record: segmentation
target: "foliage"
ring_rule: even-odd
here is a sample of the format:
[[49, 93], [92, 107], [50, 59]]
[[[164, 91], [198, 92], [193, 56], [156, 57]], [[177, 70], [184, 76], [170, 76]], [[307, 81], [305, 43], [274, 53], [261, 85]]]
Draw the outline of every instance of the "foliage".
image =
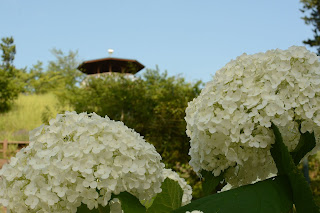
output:
[[49, 61], [49, 64], [47, 70], [47, 74], [49, 75], [50, 79], [51, 86], [57, 90], [71, 89], [75, 87], [77, 87], [77, 83], [82, 81], [83, 75], [80, 71], [77, 70], [77, 65], [78, 67], [79, 62], [77, 59], [77, 51], [71, 51], [66, 55], [60, 50], [54, 49], [50, 52], [57, 58], [53, 61]]
[[12, 107], [13, 101], [17, 98], [19, 93], [20, 93], [20, 88], [16, 87], [16, 81], [8, 71], [0, 67], [0, 113], [3, 112], [7, 111]]
[[301, 18], [305, 21], [305, 24], [314, 26], [312, 30], [314, 34], [314, 38], [306, 40], [303, 41], [303, 43], [308, 45], [312, 47], [318, 47], [317, 50], [318, 50], [318, 54], [320, 54], [320, 34], [319, 36], [320, 28], [320, 1], [318, 0], [301, 0], [299, 1], [303, 4], [303, 8], [301, 10], [302, 13], [309, 13]]
[[212, 175], [212, 173], [208, 171], [202, 170], [204, 171], [201, 171], [202, 178], [205, 179], [202, 181], [202, 185], [203, 195], [206, 196], [207, 196], [216, 192], [217, 192], [217, 187], [222, 180], [223, 182], [223, 175], [220, 175], [216, 177]]
[[[130, 193], [126, 192], [122, 192], [118, 194], [113, 194], [111, 199], [118, 199], [121, 203], [121, 207], [124, 213], [146, 213], [144, 212], [150, 213], [167, 213], [172, 211], [180, 207], [183, 193], [181, 188], [177, 182], [168, 178], [166, 178], [163, 183], [161, 187], [163, 191], [157, 195], [149, 206], [142, 205], [138, 199]], [[88, 209], [86, 205], [82, 203], [82, 205], [77, 209], [77, 213], [88, 213], [86, 212], [95, 213], [102, 213], [119, 212], [116, 210], [112, 211], [112, 204], [109, 203], [108, 205], [104, 207], [100, 205], [95, 209], [91, 209], [93, 210]]]
[[32, 94], [43, 94], [49, 92], [52, 88], [48, 85], [50, 85], [50, 79], [48, 75], [44, 72], [43, 63], [39, 61], [38, 60], [37, 64], [33, 65], [30, 69], [28, 73], [28, 79], [26, 79], [26, 84], [25, 89], [27, 93]]
[[[291, 155], [293, 159], [295, 165], [298, 165], [303, 158], [308, 153], [316, 146], [316, 142], [314, 132], [310, 133], [309, 132], [301, 133], [301, 131], [300, 132], [301, 136], [300, 137], [299, 142], [295, 149], [291, 152]], [[301, 129], [301, 127], [299, 128]]]
[[112, 197], [117, 198], [120, 200], [122, 209], [125, 211], [123, 212], [134, 213], [144, 213], [146, 212], [146, 208], [140, 203], [139, 199], [138, 199], [134, 196], [131, 194], [127, 192], [122, 192], [118, 195], [115, 195]]
[[95, 112], [102, 116], [108, 115], [111, 119], [123, 121], [129, 127], [134, 129], [146, 138], [146, 140], [155, 145], [156, 149], [162, 156], [166, 164], [175, 165], [175, 162], [187, 163], [189, 159], [188, 153], [189, 143], [185, 133], [185, 128], [186, 124], [184, 120], [186, 106], [189, 101], [199, 94], [201, 82], [197, 82], [193, 84], [185, 82], [184, 78], [180, 77], [168, 77], [166, 72], [162, 74], [157, 70], [147, 70], [142, 77], [134, 80], [120, 75], [107, 75], [100, 78], [88, 77], [85, 81], [85, 86], [78, 88], [71, 88], [64, 96], [64, 101], [68, 101], [77, 112]]
[[[162, 192], [156, 195], [152, 203], [148, 207], [141, 204], [137, 198], [131, 194], [127, 192], [122, 192], [117, 195], [113, 194], [112, 199], [116, 198], [120, 200], [122, 210], [126, 213], [167, 213], [172, 211], [180, 207], [182, 198], [183, 191], [179, 185], [177, 181], [167, 178], [166, 178], [162, 184], [161, 189], [162, 187]], [[112, 212], [112, 206], [109, 204], [103, 208], [100, 204], [96, 209], [89, 210], [85, 204], [83, 204], [77, 209], [77, 213], [95, 212], [98, 213], [108, 213]]]
[[2, 63], [0, 66], [0, 113], [7, 111], [11, 108], [13, 102], [18, 96], [22, 89], [22, 85], [19, 77], [22, 71], [17, 69], [13, 66], [13, 62], [16, 51], [16, 47], [15, 47], [13, 37], [7, 37], [2, 39], [2, 43], [0, 43], [0, 48], [2, 52]]
[[184, 178], [180, 177], [178, 173], [177, 173], [171, 169], [165, 169], [164, 168], [163, 173], [164, 178], [168, 178], [172, 180], [177, 181], [183, 191], [183, 193], [181, 205], [182, 206], [186, 205], [190, 203], [192, 199], [192, 187], [188, 184]]
[[310, 185], [313, 195], [314, 199], [318, 206], [320, 206], [320, 153], [316, 153], [318, 154], [309, 157], [309, 169], [310, 181], [311, 179]]
[[2, 66], [6, 68], [8, 68], [13, 65], [13, 61], [16, 53], [16, 46], [14, 45], [14, 41], [13, 37], [5, 37], [1, 39], [2, 43], [0, 44], [0, 48], [2, 51], [3, 52], [1, 56], [3, 62]]
[[275, 180], [271, 179], [256, 183], [257, 184], [243, 186], [238, 188], [205, 197], [197, 200], [186, 206], [177, 209], [174, 213], [184, 213], [188, 210], [200, 210], [204, 212], [208, 212], [231, 213], [235, 212], [258, 213], [271, 213], [269, 212], [278, 213], [287, 213], [292, 208], [291, 191], [290, 186], [287, 182], [286, 176], [278, 177]]
[[191, 166], [188, 163], [182, 164], [180, 162], [176, 162], [176, 165], [172, 167], [178, 173], [180, 177], [184, 178], [191, 187], [192, 185], [192, 198], [194, 199], [198, 199], [204, 196], [205, 194], [203, 190], [202, 183], [204, 181], [203, 177], [201, 180], [199, 177], [193, 170]]
[[[300, 155], [290, 155], [287, 147], [284, 143], [278, 127], [272, 124], [271, 129], [272, 127], [275, 137], [275, 143], [270, 151], [278, 170], [278, 175], [285, 175], [288, 177], [292, 192], [292, 199], [295, 205], [297, 212], [308, 212], [312, 213], [315, 212], [319, 212], [319, 206], [318, 208], [313, 200], [311, 191], [302, 173], [298, 169], [295, 164], [293, 157], [299, 156], [304, 157]], [[305, 150], [312, 150], [315, 146], [315, 139], [314, 134], [305, 133], [300, 135], [303, 139], [301, 139], [297, 147], [302, 147], [296, 153], [302, 153], [306, 154]], [[305, 143], [305, 137], [312, 140]], [[307, 144], [313, 144], [313, 147], [311, 147]], [[308, 136], [311, 135], [311, 137]]]
[[150, 213], [163, 213], [170, 212], [180, 207], [182, 199], [183, 191], [177, 182], [169, 179], [167, 178], [162, 184], [161, 189], [162, 187], [162, 192], [158, 194], [153, 202], [153, 204], [149, 207], [147, 212]]
[[48, 67], [44, 70], [42, 62], [38, 62], [31, 68], [29, 72], [29, 76], [27, 80], [27, 84], [26, 89], [29, 93], [42, 94], [46, 93], [51, 92], [59, 93], [61, 96], [65, 89], [72, 89], [78, 86], [77, 84], [83, 80], [83, 74], [79, 71], [77, 69], [79, 62], [77, 58], [77, 51], [69, 51], [67, 55], [60, 50], [54, 49], [51, 51], [55, 58], [53, 61], [49, 61]]

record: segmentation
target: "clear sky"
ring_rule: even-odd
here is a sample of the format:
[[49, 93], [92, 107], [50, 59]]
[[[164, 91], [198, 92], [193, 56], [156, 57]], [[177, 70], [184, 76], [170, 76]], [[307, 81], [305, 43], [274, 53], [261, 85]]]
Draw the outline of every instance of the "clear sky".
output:
[[157, 64], [161, 71], [167, 70], [170, 75], [182, 74], [188, 81], [201, 80], [208, 81], [214, 73], [228, 62], [245, 52], [251, 54], [276, 48], [285, 49], [293, 45], [303, 45], [302, 40], [312, 37], [311, 26], [306, 26], [301, 18], [303, 14], [298, 10], [303, 7], [299, 0], [236, 0], [232, 1], [202, 0], [163, 0], [159, 1], [145, 0], [50, 0], [0, 0], [0, 37], [13, 36], [17, 47], [15, 65], [20, 68], [25, 67], [29, 68], [38, 61], [46, 62], [55, 58], [49, 51], [54, 48], [60, 49], [66, 52], [70, 50], [78, 50], [80, 61], [108, 57], [108, 48], [114, 49], [113, 57], [136, 59], [149, 68], [154, 68]]

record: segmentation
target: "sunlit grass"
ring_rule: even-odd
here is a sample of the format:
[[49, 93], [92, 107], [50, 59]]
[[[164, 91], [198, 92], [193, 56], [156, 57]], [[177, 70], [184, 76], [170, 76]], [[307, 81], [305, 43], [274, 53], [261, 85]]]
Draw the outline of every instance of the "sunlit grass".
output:
[[54, 94], [32, 95], [25, 95], [21, 94], [15, 102], [14, 107], [10, 111], [6, 113], [0, 114], [0, 140], [6, 139], [11, 140], [17, 140], [28, 141], [28, 132], [33, 129], [43, 124], [44, 120], [50, 119], [56, 116], [56, 114], [64, 110], [71, 110], [71, 107], [65, 107], [63, 108], [59, 107], [57, 98]]

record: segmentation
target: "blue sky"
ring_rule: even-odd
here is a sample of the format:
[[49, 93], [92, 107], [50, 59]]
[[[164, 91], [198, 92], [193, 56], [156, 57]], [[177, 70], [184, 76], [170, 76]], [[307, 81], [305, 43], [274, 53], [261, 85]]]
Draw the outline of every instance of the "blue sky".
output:
[[[213, 74], [231, 60], [245, 52], [251, 54], [276, 48], [285, 49], [293, 45], [303, 45], [301, 41], [312, 37], [311, 27], [304, 24], [300, 17], [304, 15], [298, 10], [303, 7], [298, 0], [260, 0], [225, 1], [207, 0], [163, 0], [159, 1], [141, 0], [119, 0], [115, 1], [103, 0], [26, 0], [0, 0], [0, 37], [13, 36], [17, 47], [15, 65], [20, 68], [25, 67], [29, 68], [39, 60], [45, 63], [54, 58], [49, 51], [54, 48], [60, 49], [66, 52], [70, 50], [78, 50], [80, 61], [108, 57], [108, 48], [114, 49], [113, 57], [136, 59], [149, 68], [154, 68], [157, 64], [161, 71], [167, 70], [170, 75], [182, 74], [188, 81], [201, 80], [205, 82], [211, 79]], [[316, 49], [307, 48], [313, 51]]]

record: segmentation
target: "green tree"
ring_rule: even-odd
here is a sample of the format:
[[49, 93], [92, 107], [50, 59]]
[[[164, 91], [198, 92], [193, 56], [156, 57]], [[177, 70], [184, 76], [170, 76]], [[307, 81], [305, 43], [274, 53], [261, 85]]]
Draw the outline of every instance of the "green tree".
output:
[[47, 75], [49, 75], [50, 81], [52, 88], [54, 88], [57, 90], [64, 90], [65, 88], [70, 89], [76, 87], [78, 83], [82, 81], [83, 77], [83, 74], [78, 70], [77, 69], [78, 64], [79, 66], [79, 62], [77, 59], [78, 52], [76, 51], [69, 51], [67, 55], [66, 55], [60, 50], [54, 49], [50, 52], [55, 56], [55, 60], [53, 61], [49, 61], [49, 64], [47, 70]]
[[42, 62], [38, 61], [35, 65], [32, 66], [28, 73], [29, 75], [27, 80], [26, 81], [26, 85], [25, 89], [27, 93], [31, 93], [40, 94], [46, 93], [48, 88], [46, 86], [48, 80], [43, 80], [45, 79], [45, 75]]
[[313, 30], [314, 36], [314, 38], [306, 40], [303, 41], [303, 43], [308, 45], [312, 47], [317, 47], [318, 54], [320, 54], [320, 33], [319, 35], [320, 29], [320, 0], [301, 0], [299, 1], [303, 4], [303, 8], [300, 11], [307, 14], [301, 18], [305, 21], [305, 23], [308, 25], [312, 25], [313, 27], [312, 32]]
[[13, 63], [16, 52], [16, 46], [14, 45], [14, 41], [13, 37], [5, 37], [1, 39], [2, 43], [0, 44], [0, 48], [2, 51], [3, 52], [1, 56], [2, 58], [2, 66], [8, 68], [11, 66], [13, 66]]
[[8, 111], [11, 107], [13, 103], [13, 101], [17, 98], [19, 93], [20, 93], [20, 88], [16, 87], [16, 82], [8, 72], [4, 69], [0, 67], [0, 113], [3, 112]]
[[68, 54], [64, 54], [61, 50], [54, 49], [50, 52], [55, 56], [55, 60], [49, 61], [48, 66], [45, 70], [42, 62], [37, 62], [29, 71], [29, 76], [27, 79], [27, 84], [26, 89], [29, 93], [42, 94], [49, 92], [53, 92], [58, 93], [62, 96], [64, 94], [64, 90], [67, 89], [71, 90], [79, 85], [83, 78], [83, 74], [77, 70], [77, 66], [79, 63], [77, 59], [77, 52], [69, 51]]
[[146, 95], [150, 97], [153, 103], [151, 114], [148, 116], [152, 119], [146, 124], [146, 129], [142, 131], [148, 141], [154, 144], [167, 164], [174, 166], [176, 162], [185, 163], [189, 162], [189, 157], [187, 154], [189, 150], [189, 138], [187, 137], [185, 132], [186, 124], [184, 119], [185, 115], [185, 110], [189, 101], [199, 95], [201, 82], [199, 81], [194, 84], [185, 82], [185, 79], [179, 76], [168, 77], [166, 72], [160, 74], [158, 70], [147, 70], [143, 76], [144, 82], [146, 86]]
[[2, 43], [0, 43], [0, 48], [2, 52], [1, 59], [2, 57], [2, 62], [0, 66], [0, 112], [3, 112], [9, 110], [13, 103], [13, 102], [18, 96], [22, 89], [22, 84], [20, 80], [20, 76], [23, 71], [15, 68], [13, 64], [14, 57], [16, 53], [16, 48], [14, 44], [14, 41], [12, 37], [1, 38]]

